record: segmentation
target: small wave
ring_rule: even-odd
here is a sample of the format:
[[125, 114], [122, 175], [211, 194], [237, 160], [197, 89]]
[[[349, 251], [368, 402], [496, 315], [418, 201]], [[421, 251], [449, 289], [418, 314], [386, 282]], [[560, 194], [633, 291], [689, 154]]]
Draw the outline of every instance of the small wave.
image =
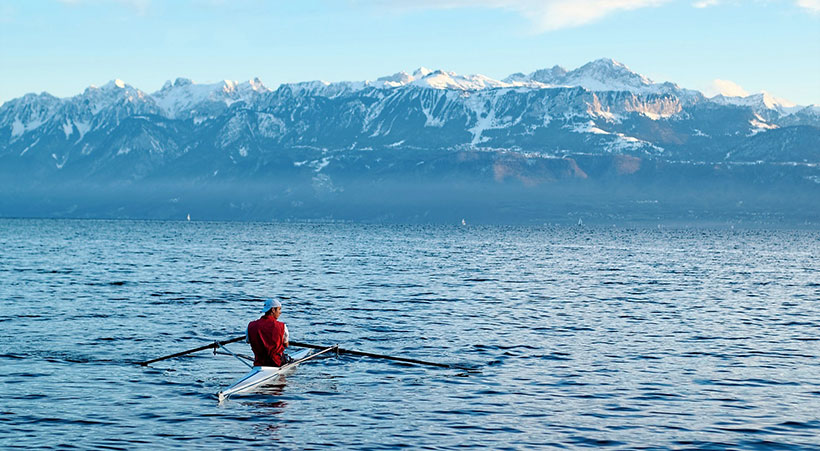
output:
[[786, 428], [797, 429], [820, 429], [820, 420], [811, 420], [805, 422], [791, 421], [787, 421], [778, 425]]
[[606, 439], [599, 439], [580, 436], [571, 436], [569, 438], [571, 443], [579, 445], [583, 445], [595, 447], [615, 447], [625, 445], [625, 443], [618, 441]]
[[780, 381], [765, 379], [752, 378], [748, 379], [731, 379], [713, 380], [695, 379], [694, 382], [703, 385], [728, 386], [726, 387], [743, 386], [759, 387], [764, 386], [799, 386], [799, 382], [787, 381]]
[[125, 281], [113, 281], [109, 282], [88, 282], [87, 285], [90, 286], [123, 286], [129, 284], [129, 282]]
[[70, 274], [75, 273], [73, 269], [66, 268], [64, 269], [39, 269], [35, 270], [36, 273], [41, 274]]

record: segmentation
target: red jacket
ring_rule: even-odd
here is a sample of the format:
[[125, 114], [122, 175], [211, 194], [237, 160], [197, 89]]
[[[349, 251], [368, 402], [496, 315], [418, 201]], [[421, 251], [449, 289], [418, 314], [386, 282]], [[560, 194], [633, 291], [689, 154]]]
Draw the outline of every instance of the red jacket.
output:
[[255, 359], [254, 366], [281, 366], [281, 360], [284, 349], [284, 323], [278, 321], [271, 316], [263, 316], [263, 317], [248, 324], [247, 337], [253, 351]]

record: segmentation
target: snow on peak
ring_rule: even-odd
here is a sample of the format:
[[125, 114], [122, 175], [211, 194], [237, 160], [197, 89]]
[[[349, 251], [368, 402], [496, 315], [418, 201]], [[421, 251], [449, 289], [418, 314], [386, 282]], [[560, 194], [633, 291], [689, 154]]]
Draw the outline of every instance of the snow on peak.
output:
[[530, 77], [523, 73], [519, 72], [507, 76], [505, 79], [501, 80], [506, 83], [525, 83], [531, 81]]
[[[247, 85], [252, 91], [259, 92], [266, 92], [270, 91], [262, 82], [257, 76], [253, 79], [248, 81]], [[244, 84], [244, 83], [240, 85], [240, 89]]]
[[235, 88], [237, 83], [236, 81], [228, 80], [223, 80], [222, 83], [222, 88], [223, 92], [228, 93], [233, 92]]
[[380, 87], [397, 87], [402, 86], [408, 84], [416, 78], [406, 72], [402, 71], [394, 74], [390, 76], [386, 76], [378, 78], [374, 84], [375, 86]]
[[728, 96], [721, 94], [717, 95], [709, 99], [713, 102], [724, 105], [732, 105], [749, 107], [756, 111], [769, 110], [774, 110], [784, 114], [790, 114], [803, 108], [785, 99], [778, 98], [765, 91], [759, 93], [753, 94], [746, 96]]
[[173, 85], [178, 87], [185, 86], [193, 84], [192, 80], [188, 78], [179, 77], [174, 81]]
[[193, 83], [189, 78], [178, 77], [173, 83], [169, 80], [166, 81], [161, 89], [162, 90], [168, 90], [175, 86], [177, 87], [189, 85]]
[[365, 82], [365, 86], [370, 86], [378, 88], [395, 88], [407, 85], [426, 88], [439, 89], [470, 90], [477, 90], [496, 87], [505, 87], [511, 85], [482, 75], [461, 75], [451, 72], [440, 70], [432, 70], [422, 67], [414, 71], [412, 75], [402, 71], [389, 76], [380, 77], [374, 82]]
[[335, 83], [331, 83], [321, 80], [313, 80], [309, 81], [283, 84], [282, 87], [290, 90], [295, 95], [317, 95], [321, 94], [328, 95], [327, 90], [334, 86], [344, 86], [346, 82]]
[[660, 91], [664, 88], [674, 87], [674, 85], [656, 85], [648, 78], [632, 71], [626, 65], [608, 58], [603, 58], [588, 63], [576, 69], [569, 71], [560, 66], [556, 65], [551, 68], [537, 70], [527, 75], [519, 73], [513, 74], [506, 78], [505, 82], [532, 86], [567, 87], [580, 87], [593, 91], [618, 91], [651, 92]]
[[98, 88], [94, 85], [92, 85], [88, 88], [105, 90], [108, 91], [115, 90], [136, 89], [126, 83], [122, 80], [117, 78], [108, 82], [102, 86]]
[[776, 97], [764, 90], [760, 94], [762, 97], [762, 101], [768, 108], [773, 109], [777, 109], [778, 107], [787, 108], [792, 108], [797, 106], [796, 104], [788, 100], [781, 98]]
[[566, 76], [567, 70], [560, 66], [556, 65], [549, 69], [542, 69], [534, 71], [529, 77], [531, 80], [547, 84], [557, 85], [560, 84], [562, 79]]
[[84, 92], [67, 100], [70, 102], [76, 102], [80, 108], [88, 114], [96, 115], [101, 111], [110, 108], [115, 105], [141, 105], [140, 108], [152, 103], [151, 99], [143, 92], [119, 79], [114, 79], [100, 87], [92, 85], [85, 89]]
[[490, 88], [505, 87], [511, 86], [509, 84], [481, 75], [459, 75], [454, 72], [448, 72], [440, 70], [430, 72], [424, 76], [413, 81], [412, 84], [416, 86], [438, 89], [471, 90], [478, 90]]
[[416, 79], [424, 77], [433, 72], [433, 71], [427, 68], [422, 66], [415, 70], [412, 75], [414, 79]]
[[590, 62], [572, 71], [568, 72], [564, 78], [564, 83], [574, 86], [581, 86], [587, 89], [599, 91], [622, 90], [630, 90], [646, 88], [652, 86], [653, 82], [646, 77], [630, 70], [626, 65], [608, 58], [604, 58]]
[[228, 107], [238, 101], [248, 101], [253, 95], [269, 91], [258, 78], [241, 84], [231, 80], [224, 80], [220, 82], [211, 84], [199, 84], [185, 78], [177, 78], [173, 84], [169, 81], [164, 84], [163, 88], [151, 95], [158, 105], [169, 117], [174, 118], [180, 117], [183, 112], [209, 115], [212, 110]]
[[547, 87], [581, 87], [593, 91], [665, 92], [677, 88], [674, 84], [655, 84], [645, 76], [633, 72], [625, 65], [611, 59], [604, 58], [586, 64], [572, 71], [568, 71], [557, 64], [551, 68], [538, 70], [528, 75], [521, 73], [513, 74], [503, 80], [497, 80], [480, 74], [470, 75], [460, 75], [454, 72], [429, 69], [421, 66], [410, 74], [403, 71], [376, 79], [375, 81], [330, 83], [322, 81], [305, 82], [286, 85], [291, 91], [332, 97], [348, 92], [352, 92], [367, 88], [388, 89], [410, 86], [430, 89], [471, 91], [487, 89], [521, 87], [537, 89]]
[[446, 89], [467, 91], [499, 87], [508, 87], [513, 85], [490, 78], [483, 75], [459, 75], [454, 72], [449, 72], [441, 70], [431, 70], [423, 67], [418, 69], [411, 75], [406, 72], [399, 72], [392, 75], [381, 77], [374, 81], [354, 82], [347, 81], [331, 83], [324, 81], [315, 81], [289, 84], [285, 85], [294, 93], [332, 97], [349, 92], [353, 92], [368, 88], [385, 89], [391, 89], [406, 86], [446, 90]]

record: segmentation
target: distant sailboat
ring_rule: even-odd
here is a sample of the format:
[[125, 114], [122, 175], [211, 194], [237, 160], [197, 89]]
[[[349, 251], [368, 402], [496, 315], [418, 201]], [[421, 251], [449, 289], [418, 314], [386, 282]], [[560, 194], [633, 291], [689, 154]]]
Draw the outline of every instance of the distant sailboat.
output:
[[187, 221], [191, 221], [191, 217], [190, 214], [187, 214]]
[[461, 223], [462, 226], [466, 226], [466, 222], [464, 218], [462, 218]]
[[582, 226], [583, 224], [582, 220], [580, 217], [577, 224], [578, 226]]

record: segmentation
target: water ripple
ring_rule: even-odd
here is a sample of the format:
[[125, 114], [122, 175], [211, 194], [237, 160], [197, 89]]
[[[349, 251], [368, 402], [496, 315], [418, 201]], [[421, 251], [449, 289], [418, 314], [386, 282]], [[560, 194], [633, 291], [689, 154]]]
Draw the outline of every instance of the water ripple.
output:
[[[39, 448], [46, 441], [54, 447], [89, 449], [220, 448], [270, 448], [272, 442], [293, 449], [334, 447], [360, 449], [532, 449], [555, 448], [683, 449], [820, 449], [819, 318], [820, 236], [817, 231], [644, 228], [476, 227], [118, 221], [0, 220], [0, 306], [1, 447]], [[292, 339], [460, 365], [459, 369], [428, 368], [342, 355], [305, 364], [281, 383], [219, 405], [213, 395], [246, 370], [231, 358], [206, 352], [141, 368], [132, 362], [199, 346], [241, 334], [249, 320], [258, 316], [262, 298], [282, 295]], [[248, 353], [246, 345], [236, 343], [234, 350]]]

